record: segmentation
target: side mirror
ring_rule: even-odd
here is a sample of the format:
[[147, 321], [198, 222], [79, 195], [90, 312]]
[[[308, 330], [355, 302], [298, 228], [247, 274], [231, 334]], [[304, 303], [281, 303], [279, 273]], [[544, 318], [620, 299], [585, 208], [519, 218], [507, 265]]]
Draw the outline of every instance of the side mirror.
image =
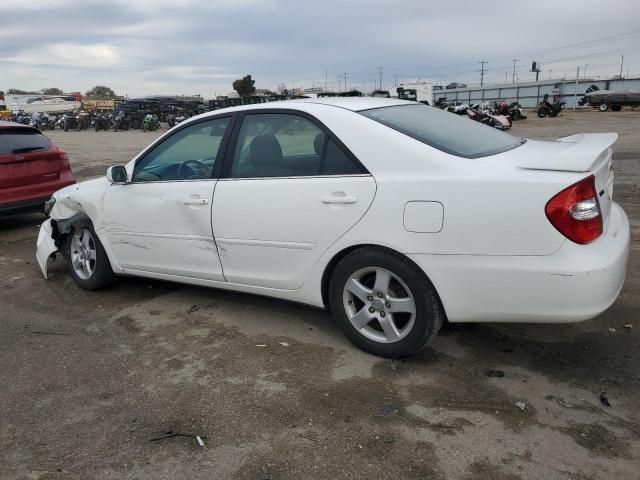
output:
[[116, 165], [118, 166], [112, 166], [108, 168], [106, 176], [108, 181], [112, 183], [120, 184], [124, 184], [128, 182], [128, 177], [127, 172], [124, 166]]

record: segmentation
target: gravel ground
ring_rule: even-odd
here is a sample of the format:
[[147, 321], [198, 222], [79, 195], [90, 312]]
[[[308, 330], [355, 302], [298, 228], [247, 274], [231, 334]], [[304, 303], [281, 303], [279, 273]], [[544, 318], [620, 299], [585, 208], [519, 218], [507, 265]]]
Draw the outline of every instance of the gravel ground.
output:
[[[615, 149], [616, 199], [626, 210], [632, 223], [632, 248], [626, 285], [616, 304], [595, 320], [573, 325], [446, 325], [431, 346], [418, 355], [400, 362], [368, 356], [347, 343], [327, 312], [271, 299], [141, 279], [123, 278], [107, 290], [86, 293], [75, 286], [60, 261], [52, 265], [50, 281], [43, 280], [33, 254], [41, 215], [35, 214], [0, 221], [0, 478], [39, 479], [309, 479], [608, 479], [640, 479], [640, 146], [640, 112], [568, 112], [556, 119], [529, 118], [514, 125], [514, 134], [540, 138], [554, 138], [580, 132], [617, 131], [622, 135]], [[161, 132], [53, 132], [47, 134], [69, 153], [78, 179], [102, 175], [108, 165], [124, 163]]]

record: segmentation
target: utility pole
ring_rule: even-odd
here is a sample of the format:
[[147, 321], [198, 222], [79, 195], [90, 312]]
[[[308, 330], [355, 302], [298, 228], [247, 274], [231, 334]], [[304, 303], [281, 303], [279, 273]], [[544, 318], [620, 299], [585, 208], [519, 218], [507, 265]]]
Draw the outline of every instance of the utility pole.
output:
[[513, 59], [513, 68], [512, 79], [512, 83], [515, 84], [516, 69], [516, 65], [518, 60], [517, 59]]
[[624, 55], [621, 54], [621, 60], [620, 73], [619, 78], [622, 79], [622, 75], [624, 60]]
[[342, 91], [341, 90], [341, 75], [339, 75], [337, 76], [338, 82], [338, 92]]
[[585, 79], [586, 79], [586, 75], [588, 64], [585, 64], [584, 68], [583, 77]]
[[396, 73], [395, 77], [395, 81], [394, 86], [397, 87], [398, 85], [398, 76]]
[[549, 80], [551, 80], [551, 75], [552, 71], [553, 70], [549, 69]]
[[505, 85], [508, 81], [508, 71], [505, 71]]
[[484, 66], [487, 63], [489, 63], [485, 60], [484, 60], [477, 62], [481, 64], [481, 80], [480, 85], [483, 86], [484, 76], [484, 71], [485, 73]]
[[328, 91], [328, 70], [326, 66], [325, 69], [325, 92]]
[[346, 72], [344, 72], [344, 82], [345, 92], [348, 91], [347, 84], [347, 77], [348, 73]]
[[574, 103], [573, 108], [574, 112], [576, 110], [577, 102], [577, 98], [578, 84], [579, 80], [580, 66], [578, 66], [577, 69], [576, 80], [574, 94]]
[[383, 66], [379, 66], [378, 68], [379, 78], [379, 89], [382, 90], [382, 80], [383, 70]]

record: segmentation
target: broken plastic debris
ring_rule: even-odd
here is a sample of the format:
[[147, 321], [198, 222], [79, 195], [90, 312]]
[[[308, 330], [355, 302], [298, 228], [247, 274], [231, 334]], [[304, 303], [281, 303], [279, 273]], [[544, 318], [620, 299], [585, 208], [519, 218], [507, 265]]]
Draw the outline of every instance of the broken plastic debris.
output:
[[625, 326], [623, 327], [630, 330], [631, 328], [632, 330], [633, 325], [631, 324], [626, 324], [622, 326]]
[[519, 408], [520, 410], [524, 411], [526, 408], [526, 404], [527, 403], [518, 401], [519, 402], [515, 402], [515, 406]]
[[257, 344], [254, 346], [259, 347], [266, 347], [266, 344]]
[[615, 333], [616, 331], [616, 329], [614, 328], [610, 328], [607, 330], [611, 333]]
[[196, 439], [198, 443], [201, 446], [199, 447], [204, 447], [205, 445], [200, 436], [196, 436]]
[[289, 345], [289, 343], [285, 342], [279, 342], [279, 344], [285, 347], [288, 347]]

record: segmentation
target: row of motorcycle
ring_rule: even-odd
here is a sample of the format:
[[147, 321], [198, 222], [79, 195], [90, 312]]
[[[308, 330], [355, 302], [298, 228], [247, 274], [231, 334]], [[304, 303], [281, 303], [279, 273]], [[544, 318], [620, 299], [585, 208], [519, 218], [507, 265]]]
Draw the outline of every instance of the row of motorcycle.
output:
[[59, 129], [66, 131], [72, 130], [76, 131], [93, 129], [97, 132], [103, 130], [125, 131], [131, 128], [147, 131], [153, 131], [160, 128], [160, 122], [156, 114], [128, 115], [124, 110], [115, 113], [79, 111], [71, 112], [66, 112], [60, 115], [56, 115], [36, 112], [30, 115], [22, 111], [18, 111], [9, 117], [10, 121], [27, 125], [37, 128], [41, 131]]
[[492, 127], [502, 130], [506, 130], [511, 128], [513, 121], [526, 119], [521, 106], [518, 102], [507, 103], [503, 102], [492, 105], [488, 102], [484, 102], [480, 104], [474, 104], [470, 105], [458, 102], [448, 102], [442, 98], [435, 102], [435, 106], [452, 113], [467, 117], [473, 120]]

